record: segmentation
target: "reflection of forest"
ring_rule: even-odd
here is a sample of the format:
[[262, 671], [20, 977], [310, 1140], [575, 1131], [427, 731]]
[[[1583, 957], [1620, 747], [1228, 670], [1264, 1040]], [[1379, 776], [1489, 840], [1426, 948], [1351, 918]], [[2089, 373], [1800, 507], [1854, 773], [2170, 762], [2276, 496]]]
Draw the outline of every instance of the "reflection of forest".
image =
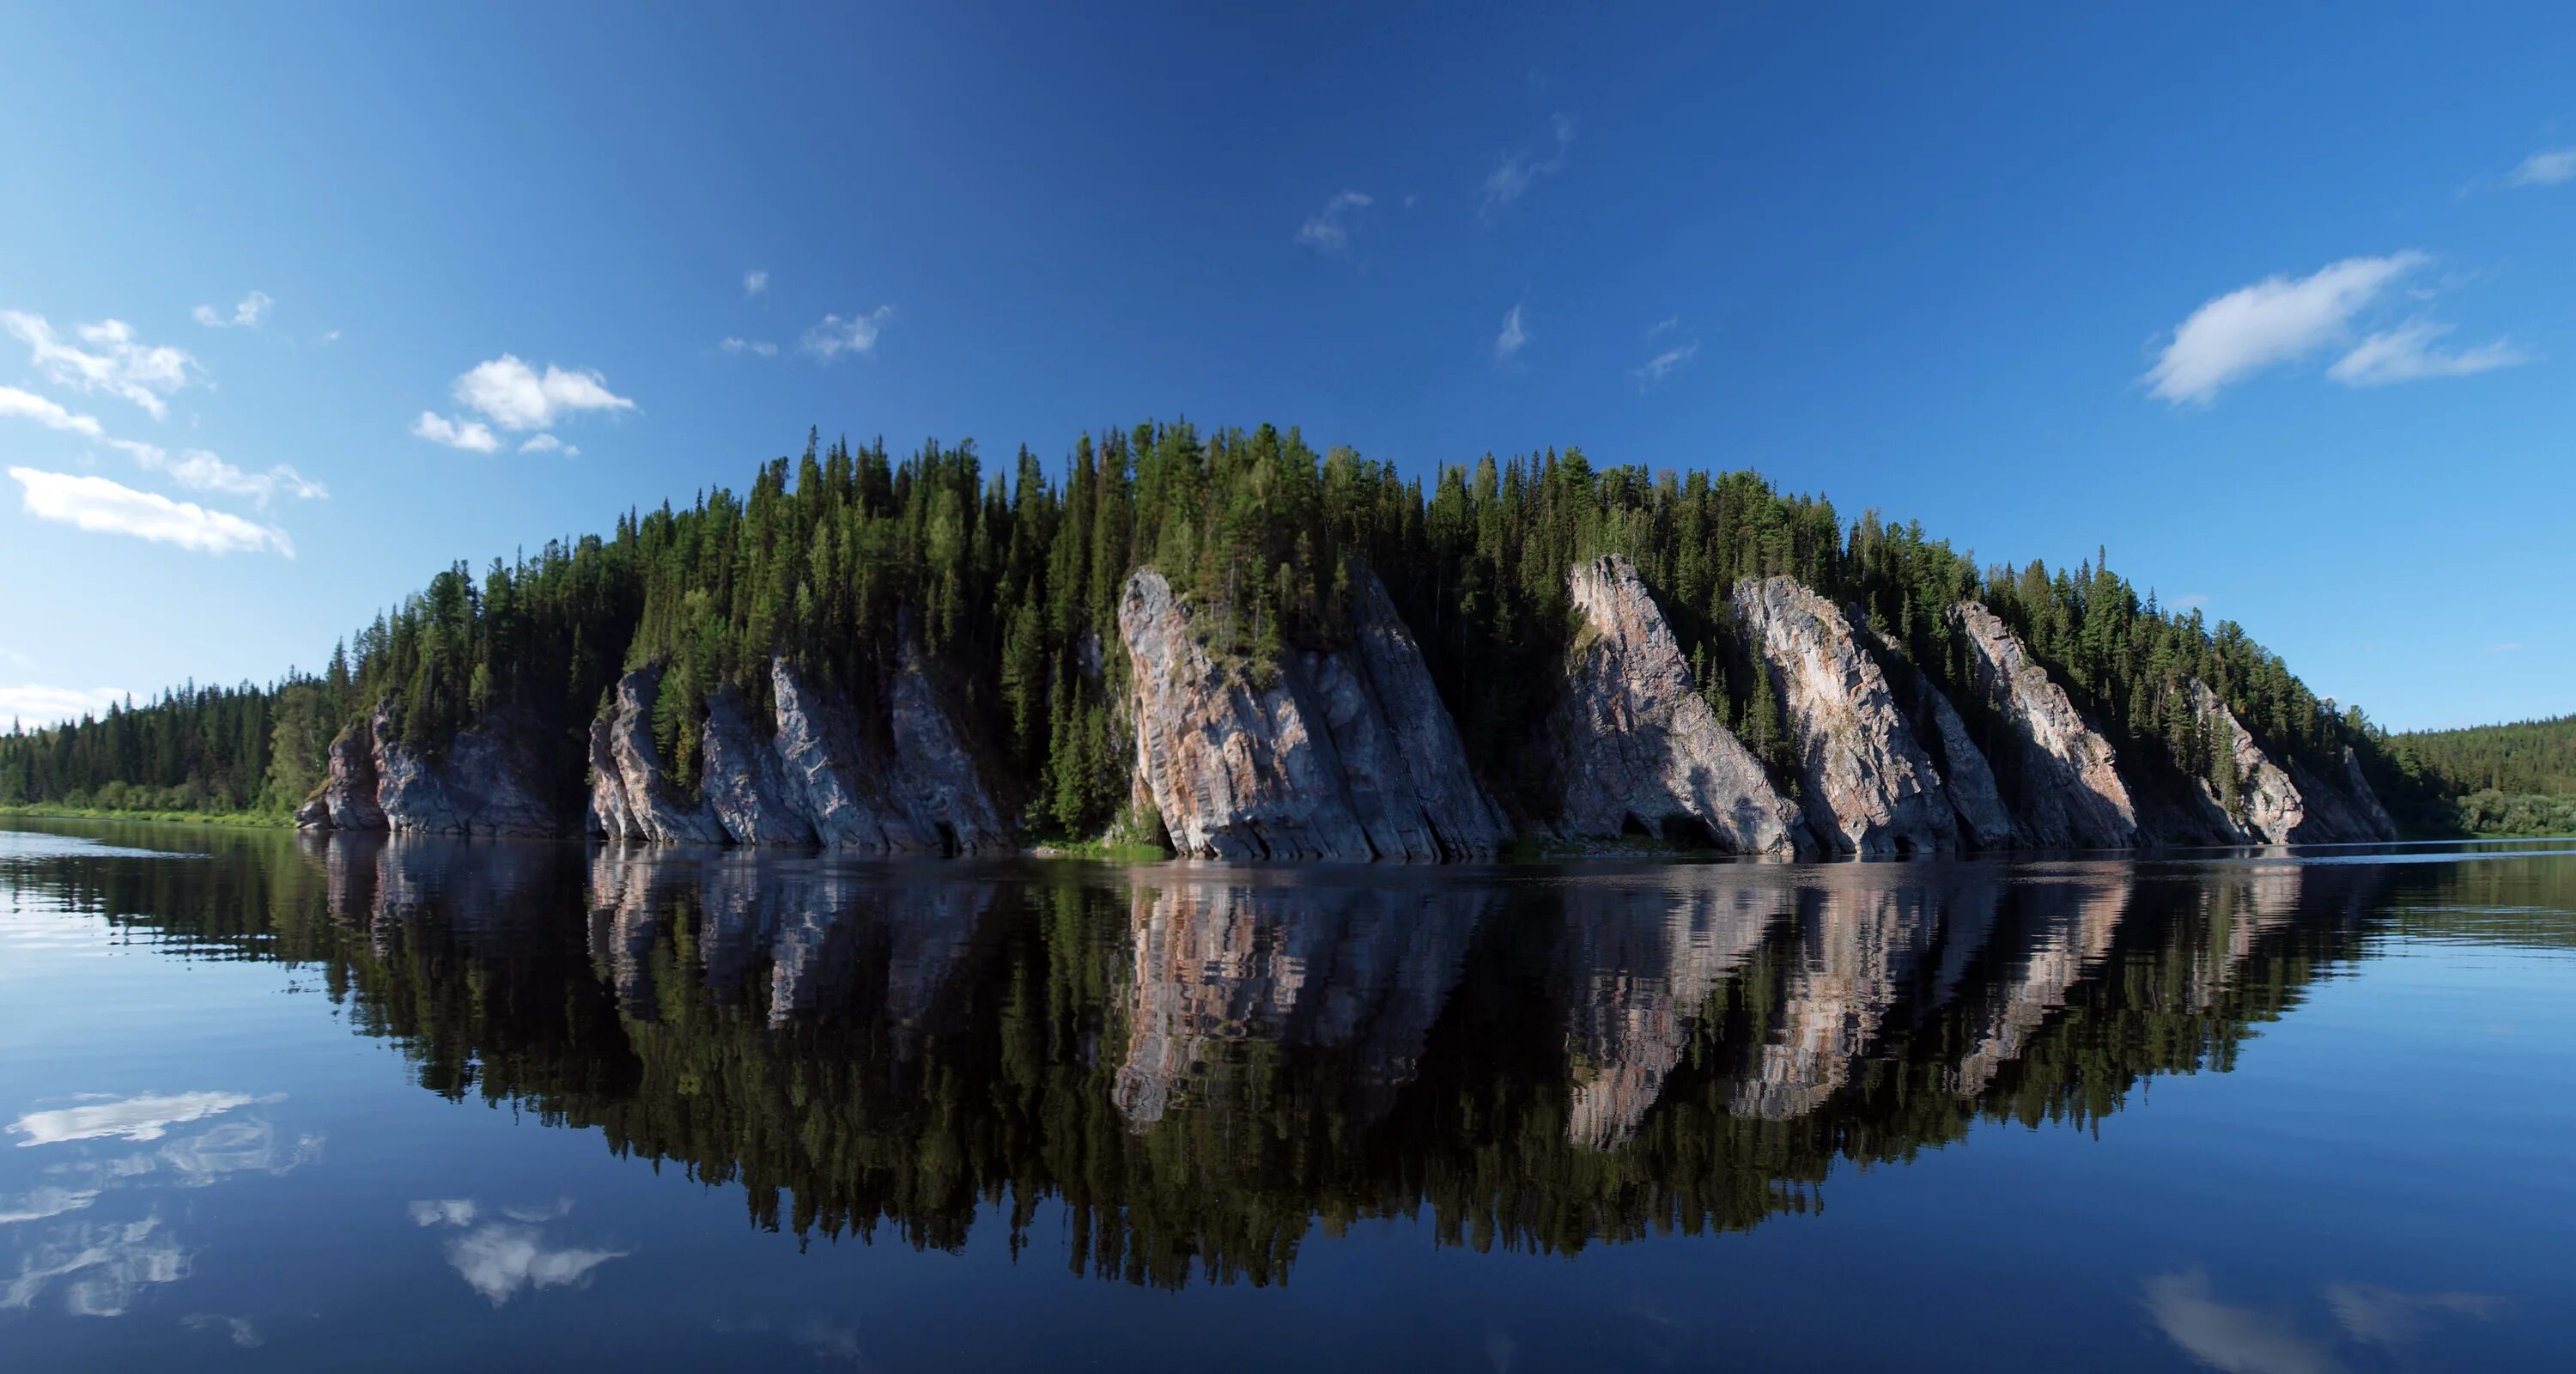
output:
[[1565, 1249], [1658, 1231], [1743, 1227], [1811, 1204], [1835, 1161], [1897, 1161], [1990, 1118], [2079, 1120], [2118, 1109], [2141, 1075], [2228, 1065], [2253, 1024], [2282, 1014], [2326, 965], [2358, 958], [2381, 910], [2478, 909], [2472, 888], [2506, 865], [1976, 864], [1704, 867], [1397, 876], [1048, 865], [920, 866], [735, 855], [631, 857], [541, 846], [256, 838], [230, 843], [211, 865], [63, 858], [11, 876], [207, 952], [317, 962], [363, 1029], [400, 1040], [432, 1091], [513, 1101], [553, 1124], [602, 1130], [614, 1151], [681, 1163], [698, 1179], [741, 1185], [755, 1224], [832, 1235], [889, 1227], [915, 1245], [959, 1246], [980, 1209], [996, 1208], [1016, 1247], [1042, 1204], [1072, 1217], [1074, 1268], [1143, 1283], [1283, 1278], [1304, 1236], [1374, 1215], [1426, 1216], [1447, 1243]]

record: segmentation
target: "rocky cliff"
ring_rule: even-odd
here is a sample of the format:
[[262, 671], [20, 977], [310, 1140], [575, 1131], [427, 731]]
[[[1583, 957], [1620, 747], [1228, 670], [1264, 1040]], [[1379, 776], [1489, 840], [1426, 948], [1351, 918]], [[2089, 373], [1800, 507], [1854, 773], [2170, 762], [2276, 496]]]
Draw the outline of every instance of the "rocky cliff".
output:
[[2112, 745], [2076, 709], [2063, 691], [2030, 656], [2018, 637], [1982, 604], [1970, 601], [1952, 608], [1953, 622], [1966, 632], [1972, 652], [1975, 687], [2000, 721], [2005, 736], [1989, 759], [1999, 765], [2018, 828], [2026, 842], [2045, 847], [2125, 847], [2139, 842], [2136, 811], [2115, 763]]
[[1258, 665], [1214, 654], [1194, 620], [1199, 612], [1176, 596], [1161, 573], [1148, 567], [1129, 576], [1119, 605], [1121, 637], [1129, 658], [1138, 791], [1150, 798], [1181, 855], [1204, 858], [1434, 861], [1491, 856], [1510, 836], [1502, 817], [1470, 773], [1453, 723], [1435, 691], [1410, 633], [1396, 617], [1374, 575], [1356, 568], [1351, 591], [1354, 643], [1344, 648], [1293, 653], [1276, 665]]
[[1882, 855], [1924, 853], [1958, 848], [1958, 825], [1940, 775], [1900, 710], [1886, 677], [1837, 607], [1791, 578], [1778, 576], [1740, 581], [1732, 594], [1740, 634], [1783, 702], [1800, 761], [1802, 803], [1821, 848], [1837, 854]]
[[1569, 574], [1570, 599], [1581, 618], [1562, 701], [1548, 724], [1558, 787], [1557, 831], [1569, 837], [1614, 836], [1637, 828], [1672, 838], [1701, 838], [1731, 852], [1788, 854], [1813, 848], [1797, 808], [1775, 789], [1758, 760], [1721, 722], [1699, 689], [1668, 623], [1633, 565], [1623, 557], [1609, 556], [1579, 564]]
[[312, 830], [389, 831], [395, 834], [529, 836], [557, 833], [557, 818], [536, 781], [537, 770], [526, 751], [514, 742], [512, 722], [489, 719], [481, 728], [458, 732], [441, 758], [431, 759], [401, 745], [390, 702], [343, 730], [327, 748], [325, 780], [295, 814], [297, 827]]
[[2305, 825], [2305, 802], [2287, 772], [2274, 762], [2215, 692], [2197, 677], [2189, 683], [2193, 713], [2210, 733], [2215, 750], [2229, 761], [2238, 783], [2232, 808], [2218, 786], [2206, 778], [2197, 781], [2201, 798], [2214, 823], [2230, 838], [2239, 842], [2277, 844], [2289, 842]]
[[2294, 756], [2288, 766], [2291, 780], [2306, 802], [2304, 823], [2289, 838], [2298, 843], [2381, 842], [2397, 840], [2398, 830], [2364, 775], [2357, 755], [2348, 746], [2343, 752], [2342, 777], [2323, 777]]
[[707, 700], [701, 775], [694, 800], [676, 786], [653, 740], [650, 722], [661, 673], [647, 667], [622, 678], [611, 711], [592, 726], [590, 832], [605, 839], [628, 842], [823, 846], [887, 854], [968, 854], [1004, 850], [1010, 841], [994, 804], [918, 658], [906, 660], [887, 690], [882, 745], [858, 725], [856, 708], [781, 657], [770, 664], [774, 726], [764, 735], [739, 690], [727, 686]]

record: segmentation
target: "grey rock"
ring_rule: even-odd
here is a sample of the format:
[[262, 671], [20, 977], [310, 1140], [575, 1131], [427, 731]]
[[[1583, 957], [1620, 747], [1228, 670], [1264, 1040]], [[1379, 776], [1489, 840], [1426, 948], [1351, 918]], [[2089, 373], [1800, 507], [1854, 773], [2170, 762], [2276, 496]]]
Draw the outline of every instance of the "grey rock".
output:
[[2019, 829], [2030, 844], [2048, 847], [2128, 847], [2139, 841], [2136, 811], [2108, 740], [2087, 721], [2008, 627], [1985, 606], [1969, 600], [1953, 608], [1950, 616], [1969, 636], [1977, 688], [2002, 717], [2011, 739], [2015, 813]]
[[657, 667], [629, 671], [618, 683], [610, 715], [593, 725], [591, 754], [593, 769], [590, 827], [593, 834], [612, 840], [657, 843], [723, 843], [729, 836], [704, 799], [692, 804], [676, 796], [652, 734], [651, 717], [663, 674]]
[[2341, 778], [2322, 776], [2294, 756], [2289, 763], [2290, 777], [2307, 803], [2305, 821], [2290, 837], [2294, 843], [2388, 842], [2397, 839], [2397, 828], [2361, 771], [2357, 755], [2347, 746]]
[[1625, 557], [1609, 556], [1576, 565], [1569, 573], [1569, 595], [1581, 619], [1564, 694], [1548, 725], [1559, 790], [1557, 830], [1568, 837], [1616, 836], [1632, 824], [1656, 833], [1695, 829], [1729, 852], [1787, 854], [1811, 846], [1797, 808], [1774, 788], [1759, 761], [1721, 722], [1698, 688], [1669, 625], [1633, 565]]
[[512, 743], [515, 723], [505, 718], [487, 719], [479, 728], [458, 732], [441, 758], [432, 761], [399, 744], [392, 701], [380, 703], [369, 718], [345, 728], [328, 749], [326, 780], [296, 813], [298, 827], [318, 830], [381, 831], [412, 835], [541, 836], [559, 832], [558, 820], [536, 781], [536, 770], [525, 750]]
[[2213, 689], [2196, 677], [2188, 686], [2194, 716], [2211, 730], [2215, 746], [2227, 752], [2239, 780], [2237, 807], [2231, 813], [2214, 784], [2206, 778], [2196, 780], [2199, 796], [2215, 827], [2237, 842], [2275, 844], [2288, 843], [2306, 823], [2306, 808], [2302, 793], [2288, 773], [2271, 759]]
[[1784, 575], [1738, 582], [1732, 598], [1739, 629], [1783, 701], [1801, 761], [1802, 799], [1811, 826], [1824, 847], [1841, 854], [1884, 855], [1957, 849], [1957, 823], [1936, 767], [1913, 733], [1882, 671], [1833, 604]]
[[755, 735], [742, 692], [729, 684], [709, 695], [704, 731], [701, 795], [732, 843], [748, 846], [790, 846], [816, 843], [816, 830], [803, 811], [804, 791], [801, 778], [794, 777], [774, 740]]
[[1413, 640], [1396, 619], [1373, 575], [1361, 569], [1352, 581], [1356, 642], [1335, 652], [1294, 654], [1265, 676], [1249, 664], [1219, 661], [1201, 640], [1194, 609], [1177, 598], [1160, 572], [1146, 567], [1130, 576], [1120, 600], [1121, 637], [1129, 657], [1137, 778], [1181, 855], [1221, 859], [1433, 860], [1491, 854], [1507, 835], [1502, 820], [1468, 770], [1453, 724], [1434, 691]]

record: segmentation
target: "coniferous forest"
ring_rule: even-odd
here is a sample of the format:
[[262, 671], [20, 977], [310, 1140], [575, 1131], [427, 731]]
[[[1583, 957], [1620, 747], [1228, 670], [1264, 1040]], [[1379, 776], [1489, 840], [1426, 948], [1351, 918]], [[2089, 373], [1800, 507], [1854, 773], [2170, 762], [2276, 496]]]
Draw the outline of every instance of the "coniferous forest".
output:
[[1731, 641], [1726, 596], [1737, 578], [1785, 573], [1855, 609], [1893, 652], [1942, 684], [1964, 679], [1965, 645], [1946, 610], [1967, 597], [1994, 608], [2132, 765], [2205, 779], [2229, 768], [2190, 708], [2189, 681], [2209, 682], [2268, 751], [2332, 767], [2349, 744], [2400, 821], [2419, 834], [2547, 826], [2549, 798], [2576, 792], [2571, 720], [2430, 735], [2387, 735], [2357, 709], [2320, 700], [2238, 625], [2164, 607], [2096, 557], [2067, 566], [1990, 564], [1872, 510], [1848, 520], [1826, 499], [1784, 494], [1759, 475], [1592, 465], [1577, 448], [1442, 467], [1427, 485], [1338, 446], [1318, 454], [1294, 428], [1204, 431], [1179, 422], [1083, 437], [1055, 471], [1026, 449], [992, 472], [972, 444], [927, 443], [907, 458], [841, 441], [762, 465], [745, 491], [710, 489], [685, 507], [627, 511], [608, 535], [560, 539], [507, 560], [455, 564], [332, 650], [322, 673], [292, 671], [268, 686], [182, 687], [88, 720], [0, 737], [0, 805], [285, 815], [314, 788], [335, 732], [390, 699], [403, 744], [435, 755], [458, 730], [500, 718], [534, 742], [568, 808], [581, 787], [584, 730], [629, 667], [664, 667], [653, 731], [676, 776], [695, 776], [706, 695], [730, 683], [763, 705], [770, 654], [785, 653], [864, 702], [909, 649], [937, 660], [962, 697], [954, 705], [1033, 835], [1098, 835], [1129, 798], [1115, 607], [1127, 573], [1148, 564], [1205, 607], [1214, 649], [1255, 666], [1347, 637], [1351, 567], [1376, 570], [1417, 637], [1445, 702], [1499, 797], [1525, 789], [1523, 752], [1491, 746], [1530, 737], [1571, 634], [1565, 572], [1579, 558], [1625, 553], [1657, 594], [1719, 715], [1763, 758], [1785, 768], [1786, 734], [1767, 680]]

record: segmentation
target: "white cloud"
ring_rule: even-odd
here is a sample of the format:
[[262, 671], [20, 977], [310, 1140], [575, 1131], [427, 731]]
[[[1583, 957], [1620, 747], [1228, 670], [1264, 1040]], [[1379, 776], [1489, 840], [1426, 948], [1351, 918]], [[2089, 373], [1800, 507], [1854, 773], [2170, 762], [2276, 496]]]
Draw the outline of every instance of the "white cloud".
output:
[[749, 353], [763, 357], [774, 356], [778, 351], [778, 347], [774, 342], [760, 341], [748, 341], [739, 337], [728, 337], [719, 342], [719, 350], [731, 354]]
[[294, 549], [284, 531], [196, 505], [129, 488], [104, 478], [13, 467], [6, 472], [23, 487], [22, 506], [31, 515], [94, 532], [119, 533], [214, 554], [271, 549], [291, 558]]
[[256, 326], [275, 301], [262, 291], [253, 290], [235, 305], [229, 320], [209, 305], [200, 304], [193, 310], [193, 317], [200, 325], [215, 328]]
[[192, 1092], [165, 1096], [144, 1096], [24, 1115], [11, 1125], [9, 1133], [27, 1135], [20, 1148], [110, 1137], [142, 1141], [158, 1139], [173, 1125], [194, 1121], [250, 1104], [254, 1099], [242, 1093]]
[[1507, 313], [1493, 345], [1494, 356], [1497, 362], [1509, 362], [1525, 345], [1530, 337], [1523, 323], [1523, 305], [1516, 303]]
[[577, 446], [569, 445], [552, 433], [540, 433], [530, 437], [519, 446], [519, 452], [559, 452], [568, 457], [578, 457], [581, 451]]
[[1653, 324], [1646, 332], [1646, 338], [1650, 340], [1679, 328], [1680, 322], [1678, 316], [1669, 316]]
[[766, 269], [755, 269], [744, 272], [743, 286], [746, 297], [760, 295], [767, 290], [770, 274]]
[[2154, 367], [2143, 377], [2155, 394], [2175, 404], [2210, 401], [2221, 388], [2276, 365], [2315, 353], [2348, 337], [2352, 320], [2392, 281], [2429, 261], [2426, 255], [2411, 250], [2387, 256], [2347, 258], [2297, 280], [2276, 275], [2205, 302], [2179, 326]]
[[326, 346], [336, 343], [342, 336], [342, 331], [338, 329], [331, 329], [320, 336], [318, 342]]
[[457, 422], [430, 411], [423, 411], [413, 424], [411, 432], [417, 437], [461, 449], [484, 453], [494, 453], [500, 444], [488, 425], [479, 421]]
[[1350, 232], [1344, 218], [1351, 212], [1371, 206], [1375, 202], [1367, 194], [1354, 190], [1343, 190], [1329, 199], [1321, 210], [1306, 219], [1296, 236], [1296, 241], [1329, 252], [1338, 252], [1347, 247]]
[[2365, 387], [2429, 378], [2464, 376], [2523, 363], [2529, 358], [2503, 338], [2463, 351], [2443, 353], [2429, 346], [2452, 331], [2452, 326], [2421, 320], [2372, 334], [2329, 368], [2327, 376], [2348, 386]]
[[263, 510], [281, 492], [303, 499], [328, 499], [329, 492], [323, 485], [305, 478], [290, 465], [278, 464], [260, 473], [248, 472], [203, 449], [186, 449], [175, 459], [157, 445], [136, 441], [109, 439], [104, 442], [133, 456], [142, 467], [167, 474], [187, 489], [251, 497]]
[[74, 413], [52, 400], [16, 388], [0, 387], [0, 415], [30, 419], [51, 429], [97, 438], [103, 434], [100, 422], [93, 416]]
[[2516, 641], [2508, 641], [2494, 644], [2481, 652], [2489, 656], [2507, 653], [2519, 652], [2524, 649], [2523, 643]]
[[602, 374], [592, 370], [565, 370], [549, 364], [541, 374], [514, 355], [505, 354], [459, 375], [452, 386], [453, 399], [503, 428], [520, 431], [550, 428], [560, 417], [577, 412], [632, 410], [636, 403], [609, 391]]
[[827, 314], [821, 322], [806, 331], [800, 343], [801, 350], [827, 361], [845, 353], [871, 354], [883, 327], [893, 316], [893, 307], [882, 305], [867, 314], [846, 318], [836, 314]]
[[1504, 155], [1485, 181], [1483, 188], [1483, 211], [1488, 214], [1519, 199], [1538, 180], [1556, 173], [1565, 166], [1574, 134], [1574, 123], [1570, 117], [1561, 113], [1551, 118], [1555, 147], [1552, 154], [1536, 161], [1524, 151]]
[[2509, 184], [2521, 187], [2558, 185], [2576, 179], [2576, 146], [2534, 153], [2522, 162], [2508, 178]]
[[1698, 342], [1695, 340], [1663, 351], [1635, 370], [1634, 375], [1638, 381], [1641, 389], [1650, 389], [1691, 360], [1696, 354]]
[[0, 714], [30, 727], [103, 714], [111, 704], [127, 699], [132, 693], [116, 688], [71, 688], [34, 684], [22, 684], [15, 686], [0, 686]]
[[146, 346], [137, 342], [131, 327], [115, 319], [76, 327], [80, 346], [63, 340], [42, 316], [16, 311], [0, 311], [0, 325], [31, 347], [30, 362], [51, 382], [89, 392], [105, 391], [120, 396], [159, 419], [166, 416], [165, 396], [180, 390], [203, 371], [192, 355], [173, 346]]

